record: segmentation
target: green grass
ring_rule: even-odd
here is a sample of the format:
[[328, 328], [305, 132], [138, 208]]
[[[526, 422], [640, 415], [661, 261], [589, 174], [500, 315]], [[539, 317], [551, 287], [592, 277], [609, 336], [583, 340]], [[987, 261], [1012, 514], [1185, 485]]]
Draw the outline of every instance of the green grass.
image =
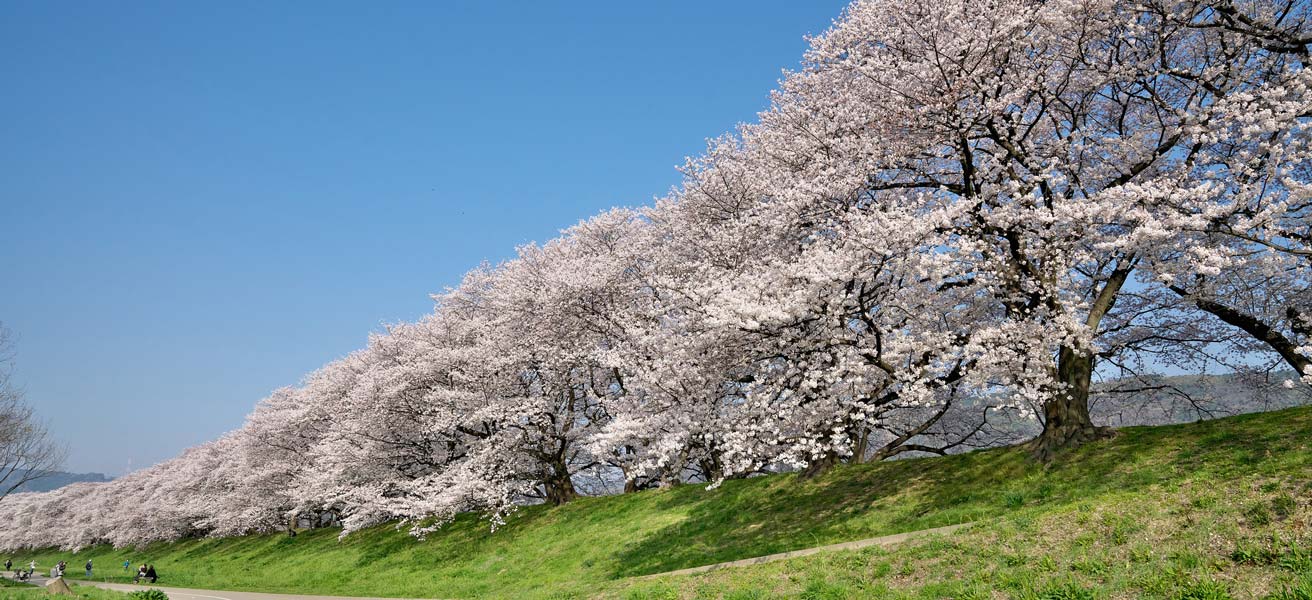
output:
[[[1112, 598], [1312, 600], [1312, 477], [1312, 409], [1302, 408], [1188, 425], [1124, 429], [1118, 437], [1070, 452], [1046, 467], [1032, 462], [1021, 448], [1000, 449], [955, 456], [844, 467], [808, 483], [786, 475], [727, 482], [715, 491], [695, 486], [578, 501], [559, 508], [529, 507], [494, 533], [470, 514], [420, 542], [386, 525], [336, 541], [336, 530], [186, 541], [137, 549], [92, 548], [76, 554], [53, 551], [14, 555], [16, 564], [96, 561], [98, 579], [129, 580], [121, 565], [124, 559], [157, 564], [163, 585], [293, 593], [425, 597], [584, 598], [982, 598], [1055, 599]], [[981, 524], [949, 537], [911, 542], [899, 548], [838, 552], [702, 575], [636, 580], [633, 576], [967, 521]]]
[[44, 588], [24, 583], [19, 583], [0, 576], [0, 600], [24, 600], [42, 598], [78, 598], [92, 600], [132, 600], [132, 596], [127, 593], [76, 585], [71, 586], [75, 596], [51, 596], [47, 594]]

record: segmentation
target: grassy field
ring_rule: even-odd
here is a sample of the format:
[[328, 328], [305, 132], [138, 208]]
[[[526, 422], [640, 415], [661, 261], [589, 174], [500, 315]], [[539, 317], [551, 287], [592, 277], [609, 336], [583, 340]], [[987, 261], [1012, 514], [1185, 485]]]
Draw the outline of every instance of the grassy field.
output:
[[[0, 576], [0, 600], [25, 600], [41, 598], [51, 598], [42, 587], [22, 583], [18, 583]], [[91, 600], [133, 600], [130, 594], [85, 586], [71, 585], [76, 598]]]
[[[1195, 424], [1123, 430], [1116, 438], [1080, 448], [1044, 468], [1018, 448], [846, 467], [807, 483], [786, 475], [727, 482], [715, 491], [695, 486], [579, 501], [560, 508], [529, 507], [496, 532], [470, 516], [420, 542], [391, 527], [379, 527], [338, 541], [334, 530], [159, 544], [140, 549], [91, 548], [78, 554], [49, 551], [12, 557], [21, 565], [34, 557], [43, 568], [62, 558], [75, 567], [93, 557], [99, 576], [124, 582], [123, 561], [156, 563], [164, 585], [281, 592], [437, 598], [466, 597], [539, 598], [606, 597], [639, 598], [1015, 598], [1051, 600], [1112, 598], [1312, 600], [1312, 409], [1301, 408]], [[700, 575], [638, 580], [635, 576], [849, 540], [970, 521], [979, 524], [949, 537], [911, 542], [896, 549], [839, 552]]]

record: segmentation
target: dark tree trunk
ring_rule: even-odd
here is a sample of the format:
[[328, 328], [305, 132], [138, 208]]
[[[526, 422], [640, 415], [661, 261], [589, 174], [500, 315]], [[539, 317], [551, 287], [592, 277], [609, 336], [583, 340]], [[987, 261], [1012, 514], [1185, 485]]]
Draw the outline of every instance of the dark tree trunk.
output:
[[682, 476], [684, 468], [688, 463], [691, 449], [687, 444], [681, 450], [677, 459], [673, 461], [666, 467], [662, 471], [659, 476], [660, 487], [674, 487], [683, 484]]
[[710, 453], [699, 461], [698, 464], [704, 478], [708, 482], [712, 482], [724, 478], [724, 469], [718, 455], [714, 453]]
[[[1033, 456], [1044, 463], [1051, 461], [1059, 450], [1077, 447], [1087, 442], [1111, 436], [1115, 433], [1109, 428], [1093, 426], [1089, 413], [1088, 401], [1095, 356], [1091, 349], [1078, 349], [1063, 344], [1059, 349], [1055, 376], [1056, 387], [1048, 393], [1044, 403], [1044, 430], [1032, 444]], [[1086, 317], [1085, 324], [1090, 332], [1097, 334], [1101, 321], [1114, 307], [1118, 294], [1137, 264], [1137, 258], [1132, 255], [1118, 257], [1115, 269], [1109, 274], [1105, 283], [1097, 293]]]
[[817, 459], [812, 460], [799, 475], [801, 479], [806, 480], [811, 479], [823, 474], [839, 464], [841, 457], [835, 452], [831, 451]]
[[641, 487], [638, 482], [637, 476], [632, 473], [630, 466], [624, 465], [619, 466], [624, 477], [624, 484], [623, 493], [631, 493], [639, 491]]
[[552, 475], [544, 483], [547, 503], [558, 506], [562, 505], [578, 497], [577, 493], [567, 466], [562, 462], [553, 465]]
[[854, 464], [860, 464], [866, 461], [868, 450], [870, 429], [862, 424], [856, 446], [854, 449], [850, 462]]
[[578, 495], [570, 478], [567, 477], [562, 479], [553, 479], [546, 482], [546, 490], [547, 502], [553, 505], [562, 505], [578, 497]]
[[1054, 389], [1044, 404], [1044, 430], [1031, 446], [1035, 458], [1043, 462], [1051, 461], [1060, 449], [1073, 448], [1085, 443], [1113, 435], [1110, 428], [1094, 426], [1089, 415], [1088, 401], [1094, 361], [1092, 354], [1079, 352], [1067, 346], [1062, 346], [1059, 352], [1056, 376], [1060, 389]]

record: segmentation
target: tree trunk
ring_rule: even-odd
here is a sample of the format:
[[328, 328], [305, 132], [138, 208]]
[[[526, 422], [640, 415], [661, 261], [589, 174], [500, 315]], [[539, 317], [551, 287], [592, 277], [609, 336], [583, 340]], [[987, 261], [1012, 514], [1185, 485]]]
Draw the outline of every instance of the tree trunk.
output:
[[625, 494], [631, 494], [634, 492], [639, 490], [638, 483], [638, 477], [632, 473], [631, 467], [627, 465], [621, 465], [619, 468], [619, 473], [625, 475]]
[[830, 451], [818, 459], [813, 459], [799, 475], [801, 479], [806, 480], [814, 478], [828, 471], [840, 463], [841, 458], [836, 452]]
[[850, 462], [854, 464], [860, 464], [865, 462], [868, 450], [870, 429], [863, 424], [861, 427], [857, 443], [852, 456]]
[[1094, 426], [1089, 415], [1088, 401], [1094, 361], [1092, 354], [1079, 352], [1073, 348], [1062, 346], [1059, 351], [1056, 378], [1060, 387], [1052, 392], [1044, 404], [1044, 430], [1032, 444], [1034, 457], [1043, 462], [1050, 462], [1060, 449], [1076, 447], [1084, 443], [1111, 436], [1112, 432], [1110, 428]]
[[704, 479], [708, 482], [716, 481], [724, 477], [723, 469], [718, 460], [711, 457], [707, 457], [699, 461], [699, 467], [702, 473]]
[[545, 482], [547, 502], [557, 506], [562, 505], [578, 497], [571, 478], [567, 477], [562, 479], [554, 478]]
[[673, 461], [663, 469], [659, 476], [660, 487], [675, 487], [683, 484], [682, 475], [684, 468], [688, 463], [691, 450], [690, 445], [684, 445], [679, 454], [677, 459]]
[[705, 481], [710, 482], [728, 478], [725, 474], [724, 466], [720, 454], [715, 448], [711, 448], [699, 459], [697, 464]]
[[544, 482], [547, 503], [558, 506], [562, 505], [578, 497], [577, 493], [567, 466], [563, 462], [553, 465], [552, 476]]

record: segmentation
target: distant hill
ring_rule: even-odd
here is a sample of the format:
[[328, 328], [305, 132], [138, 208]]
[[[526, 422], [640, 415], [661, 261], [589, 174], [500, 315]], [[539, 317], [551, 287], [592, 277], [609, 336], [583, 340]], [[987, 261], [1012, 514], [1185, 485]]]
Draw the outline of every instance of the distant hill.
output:
[[1298, 381], [1297, 375], [1290, 371], [1265, 374], [1251, 373], [1216, 375], [1153, 376], [1117, 379], [1096, 384], [1091, 395], [1091, 412], [1095, 422], [1113, 426], [1160, 425], [1190, 422], [1257, 412], [1264, 412], [1312, 404], [1312, 390], [1300, 383], [1285, 387], [1285, 380]]
[[53, 472], [26, 483], [18, 488], [15, 492], [42, 492], [51, 491], [74, 483], [85, 482], [109, 482], [112, 478], [100, 473], [83, 473]]
[[[1155, 426], [1197, 422], [1239, 415], [1312, 405], [1312, 388], [1297, 382], [1296, 373], [1290, 372], [1238, 373], [1211, 375], [1152, 375], [1137, 377], [1112, 378], [1093, 382], [1089, 401], [1090, 415], [1095, 425], [1116, 427]], [[951, 454], [978, 449], [1013, 445], [1038, 436], [1043, 424], [1036, 418], [1016, 410], [1002, 410], [990, 414], [987, 424], [970, 442], [950, 449]], [[979, 426], [982, 405], [999, 403], [999, 397], [966, 398], [941, 421], [943, 431], [933, 431], [909, 441], [931, 447], [940, 446]], [[872, 438], [876, 448], [891, 437], [885, 431]], [[929, 455], [921, 452], [908, 452], [898, 458], [915, 458]]]

